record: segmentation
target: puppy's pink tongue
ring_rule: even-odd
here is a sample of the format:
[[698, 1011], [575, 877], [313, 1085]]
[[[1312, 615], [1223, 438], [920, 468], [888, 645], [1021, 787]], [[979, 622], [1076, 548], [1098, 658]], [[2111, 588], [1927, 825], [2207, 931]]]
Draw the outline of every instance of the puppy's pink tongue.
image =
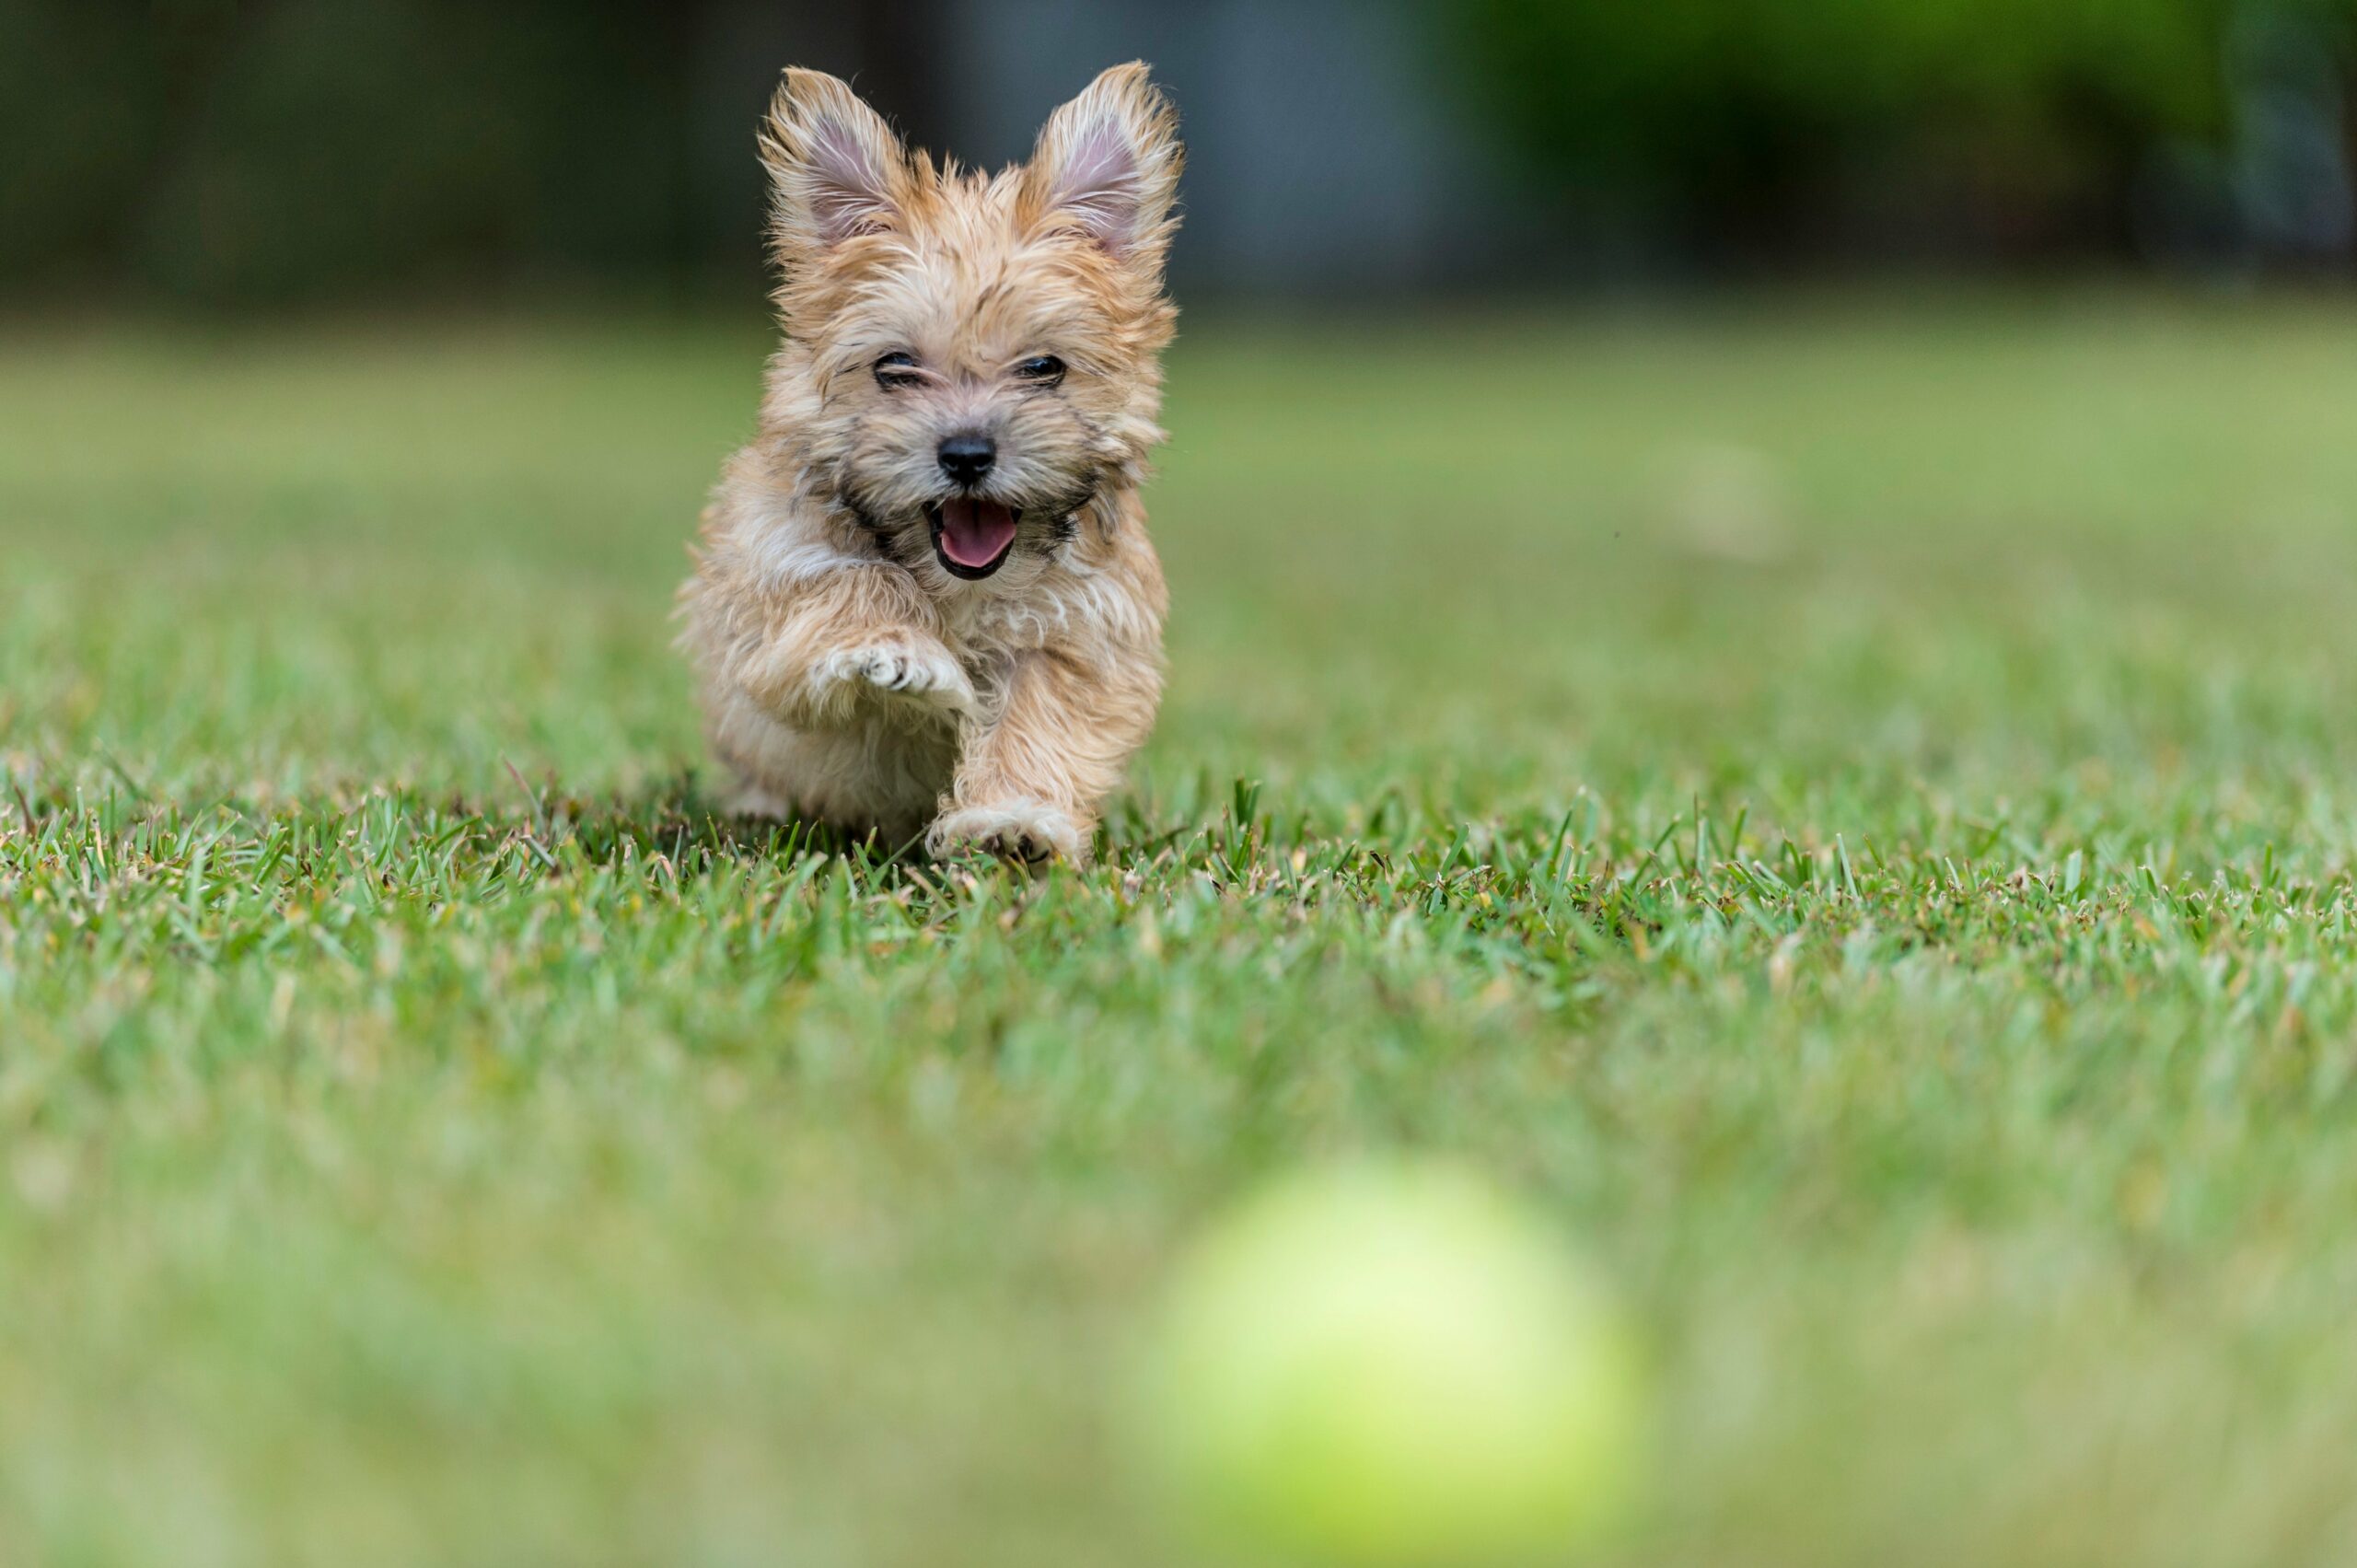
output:
[[1001, 504], [959, 497], [943, 501], [941, 507], [941, 543], [944, 553], [955, 563], [976, 569], [993, 564], [1006, 550], [1015, 537], [1016, 524], [1011, 510]]

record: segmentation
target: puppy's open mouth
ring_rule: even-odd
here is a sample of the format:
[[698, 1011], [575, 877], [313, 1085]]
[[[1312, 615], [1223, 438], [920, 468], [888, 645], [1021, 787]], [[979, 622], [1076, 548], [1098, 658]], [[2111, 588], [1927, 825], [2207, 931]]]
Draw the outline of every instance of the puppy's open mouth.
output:
[[968, 580], [989, 577], [1003, 565], [1014, 546], [1021, 511], [993, 501], [955, 496], [927, 510], [933, 543], [941, 564], [952, 575]]

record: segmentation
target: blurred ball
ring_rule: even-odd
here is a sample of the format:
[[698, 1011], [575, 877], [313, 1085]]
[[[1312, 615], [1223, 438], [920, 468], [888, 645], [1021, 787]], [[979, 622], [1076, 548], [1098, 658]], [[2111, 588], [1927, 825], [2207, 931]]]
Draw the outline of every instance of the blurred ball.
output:
[[1217, 1222], [1181, 1265], [1148, 1369], [1144, 1419], [1147, 1451], [1174, 1498], [1209, 1531], [1260, 1559], [1327, 1568], [1472, 1568], [1559, 1559], [1606, 1526], [1631, 1492], [1642, 1424], [1639, 1365], [1628, 1335], [1599, 1292], [1540, 1220], [1470, 1173], [1445, 1166], [1361, 1166], [1302, 1174], [1272, 1187]]

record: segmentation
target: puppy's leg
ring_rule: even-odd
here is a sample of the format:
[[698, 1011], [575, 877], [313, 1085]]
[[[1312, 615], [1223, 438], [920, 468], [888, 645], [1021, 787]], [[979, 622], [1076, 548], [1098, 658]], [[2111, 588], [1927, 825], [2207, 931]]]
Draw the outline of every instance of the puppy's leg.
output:
[[985, 719], [970, 726], [950, 796], [928, 835], [936, 854], [970, 845], [1028, 863], [1057, 857], [1085, 863], [1102, 801], [1119, 784], [1124, 768], [1150, 728], [1159, 695], [1159, 674], [1151, 656], [1114, 667], [1086, 665], [1068, 654], [1051, 649], [1019, 654], [1007, 676], [1003, 700]]
[[742, 691], [768, 714], [796, 728], [829, 729], [897, 712], [915, 723], [974, 711], [976, 695], [965, 672], [934, 631], [935, 613], [912, 582], [895, 566], [852, 566], [807, 581], [786, 598], [768, 602], [754, 615], [734, 615], [715, 652], [714, 675]]
[[977, 704], [969, 677], [936, 634], [935, 611], [903, 571], [885, 564], [851, 566], [807, 577], [782, 590], [708, 565], [681, 595], [687, 621], [681, 639], [699, 669], [710, 743], [744, 785], [739, 807], [773, 815], [814, 818], [856, 834], [875, 830], [895, 843], [904, 842], [931, 819], [954, 768], [958, 729]]

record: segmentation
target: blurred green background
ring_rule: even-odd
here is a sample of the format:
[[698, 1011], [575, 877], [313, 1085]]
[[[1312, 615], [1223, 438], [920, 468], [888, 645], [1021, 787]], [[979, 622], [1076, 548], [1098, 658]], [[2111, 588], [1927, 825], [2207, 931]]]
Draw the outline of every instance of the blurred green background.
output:
[[247, 305], [436, 293], [475, 298], [593, 288], [737, 298], [755, 272], [759, 201], [749, 129], [784, 62], [846, 74], [923, 144], [989, 164], [1017, 157], [1044, 111], [1111, 59], [1151, 58], [1190, 117], [1193, 156], [1180, 283], [1203, 296], [1544, 285], [1807, 265], [2137, 263], [2215, 273], [2345, 267], [2351, 250], [2351, 0], [874, 0], [860, 6], [704, 0], [668, 6], [602, 0], [156, 0], [146, 5], [0, 0], [0, 285], [65, 295]]

